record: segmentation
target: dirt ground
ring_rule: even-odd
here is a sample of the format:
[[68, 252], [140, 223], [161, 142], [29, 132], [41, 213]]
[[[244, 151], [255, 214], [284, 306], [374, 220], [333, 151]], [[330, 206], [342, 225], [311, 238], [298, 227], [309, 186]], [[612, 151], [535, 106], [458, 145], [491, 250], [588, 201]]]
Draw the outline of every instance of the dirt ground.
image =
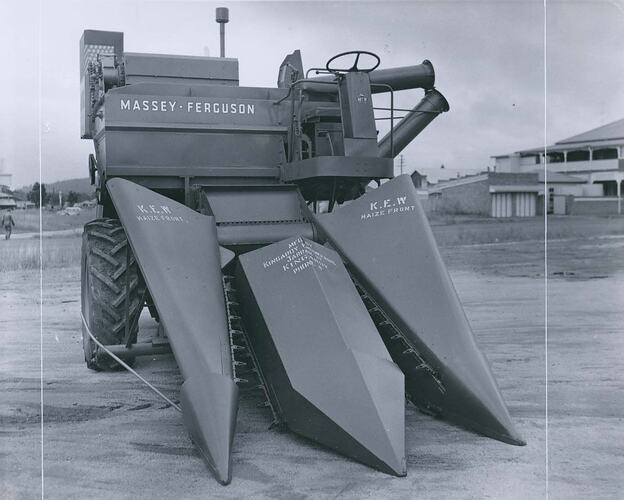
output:
[[[46, 499], [116, 498], [372, 498], [544, 498], [548, 490], [550, 498], [622, 498], [624, 487], [623, 415], [624, 409], [624, 236], [552, 242], [548, 251], [548, 386], [545, 382], [544, 254], [540, 243], [478, 245], [444, 249], [445, 257], [475, 334], [491, 363], [511, 413], [529, 445], [518, 448], [478, 436], [406, 408], [407, 478], [393, 478], [288, 433], [269, 429], [270, 411], [256, 407], [257, 397], [247, 394], [242, 397], [233, 454], [233, 482], [228, 487], [219, 486], [211, 477], [188, 438], [179, 413], [164, 404], [129, 373], [94, 373], [85, 368], [81, 347], [79, 311], [79, 269], [75, 267], [48, 270], [44, 275], [43, 317], [44, 389], [43, 457]], [[0, 276], [0, 333], [0, 489], [2, 498], [33, 498], [41, 496], [40, 361], [39, 275], [34, 271], [11, 271]], [[176, 399], [182, 378], [171, 355], [137, 361], [138, 372]], [[548, 391], [548, 455], [546, 451], [546, 387]], [[145, 316], [140, 323], [146, 334], [154, 324]]]

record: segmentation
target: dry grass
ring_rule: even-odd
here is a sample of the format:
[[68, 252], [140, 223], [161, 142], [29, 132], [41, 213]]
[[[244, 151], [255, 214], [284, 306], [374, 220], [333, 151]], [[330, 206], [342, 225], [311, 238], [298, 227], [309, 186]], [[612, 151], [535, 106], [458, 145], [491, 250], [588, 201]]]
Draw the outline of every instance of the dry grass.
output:
[[[79, 215], [75, 216], [70, 216], [60, 215], [56, 212], [51, 212], [46, 210], [42, 211], [43, 231], [51, 231], [78, 228], [83, 226], [87, 222], [95, 218], [95, 209], [83, 209]], [[16, 233], [38, 232], [40, 225], [40, 214], [38, 209], [29, 209], [27, 210], [15, 210], [11, 213], [16, 223], [15, 230]]]
[[[506, 220], [469, 218], [462, 217], [442, 221], [438, 220], [432, 222], [432, 228], [439, 246], [447, 247], [464, 245], [503, 242], [543, 241], [544, 233], [543, 218]], [[549, 217], [549, 240], [572, 238], [584, 238], [608, 235], [624, 235], [624, 217]], [[39, 239], [35, 238], [3, 240], [0, 235], [0, 272], [19, 270], [39, 270]], [[43, 269], [76, 266], [80, 264], [81, 239], [79, 235], [47, 237], [43, 239]], [[68, 217], [74, 225], [78, 217]]]
[[40, 266], [40, 241], [42, 242], [43, 252], [43, 269], [76, 266], [80, 265], [81, 239], [78, 235], [73, 237], [45, 238], [41, 240], [35, 238], [23, 239], [0, 240], [0, 272], [23, 270], [38, 270]]
[[[498, 219], [461, 216], [447, 216], [431, 220], [432, 229], [440, 246], [449, 246], [505, 242], [544, 241], [544, 222], [543, 217], [507, 219]], [[608, 235], [624, 235], [624, 217], [566, 217], [548, 216], [548, 240], [554, 240], [572, 238], [584, 238]]]

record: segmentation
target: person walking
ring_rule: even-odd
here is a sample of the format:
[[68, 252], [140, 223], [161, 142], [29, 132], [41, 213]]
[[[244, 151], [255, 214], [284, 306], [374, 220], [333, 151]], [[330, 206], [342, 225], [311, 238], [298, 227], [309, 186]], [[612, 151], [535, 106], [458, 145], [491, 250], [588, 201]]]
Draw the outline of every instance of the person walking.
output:
[[5, 240], [11, 239], [10, 238], [12, 232], [12, 228], [15, 226], [15, 222], [12, 216], [11, 211], [10, 209], [9, 211], [5, 213], [2, 217], [1, 224], [4, 228], [5, 232]]

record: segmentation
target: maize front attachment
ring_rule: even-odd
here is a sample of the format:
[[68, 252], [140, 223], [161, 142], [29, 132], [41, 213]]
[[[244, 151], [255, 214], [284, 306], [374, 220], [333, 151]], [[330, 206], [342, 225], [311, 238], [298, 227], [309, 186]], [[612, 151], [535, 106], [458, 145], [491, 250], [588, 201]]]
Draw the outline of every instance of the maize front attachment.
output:
[[[513, 423], [487, 361], [478, 346], [437, 247], [411, 176], [393, 176], [393, 158], [438, 115], [450, 109], [435, 85], [432, 63], [378, 70], [379, 58], [371, 52], [357, 51], [336, 56], [312, 79], [304, 73], [299, 50], [288, 56], [280, 68], [277, 88], [239, 87], [237, 59], [228, 58], [164, 56], [123, 52], [123, 33], [88, 31], [81, 39], [82, 99], [82, 137], [94, 139], [95, 154], [89, 157], [89, 171], [98, 193], [98, 218], [84, 227], [82, 265], [83, 346], [88, 367], [99, 370], [118, 368], [109, 351], [130, 364], [138, 356], [172, 351], [183, 378], [180, 399], [185, 427], [217, 481], [227, 485], [232, 479], [231, 459], [240, 389], [254, 387], [262, 397], [274, 424], [315, 441], [343, 455], [391, 475], [405, 476], [405, 399], [429, 414], [515, 446], [525, 444]], [[396, 107], [373, 106], [373, 95], [384, 94], [393, 104], [396, 91], [424, 88], [425, 96], [395, 124]], [[137, 342], [139, 318], [145, 306], [159, 324], [159, 334], [149, 342]], [[387, 135], [378, 140], [379, 119], [390, 118]], [[228, 12], [220, 8], [221, 24]]]

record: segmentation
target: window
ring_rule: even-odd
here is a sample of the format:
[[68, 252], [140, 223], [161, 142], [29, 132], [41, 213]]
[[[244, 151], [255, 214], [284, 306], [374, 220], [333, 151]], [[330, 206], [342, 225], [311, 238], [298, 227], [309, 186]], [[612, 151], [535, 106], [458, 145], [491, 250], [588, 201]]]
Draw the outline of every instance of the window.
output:
[[569, 162], [584, 161], [589, 161], [590, 156], [589, 155], [589, 150], [576, 150], [572, 151], [567, 152], [567, 161]]
[[618, 152], [616, 148], [604, 148], [602, 149], [597, 149], [593, 151], [593, 160], [618, 159]]

